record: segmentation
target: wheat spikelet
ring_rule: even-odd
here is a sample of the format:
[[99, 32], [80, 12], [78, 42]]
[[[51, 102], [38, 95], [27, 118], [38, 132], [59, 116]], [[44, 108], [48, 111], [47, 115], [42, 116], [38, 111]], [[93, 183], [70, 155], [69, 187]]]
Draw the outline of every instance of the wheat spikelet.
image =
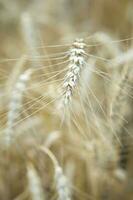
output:
[[29, 189], [32, 199], [33, 200], [42, 200], [46, 199], [44, 197], [43, 189], [42, 187], [40, 178], [37, 173], [35, 169], [32, 164], [29, 164], [27, 167], [27, 171], [28, 185]]
[[63, 170], [62, 169], [58, 163], [58, 162], [53, 153], [47, 148], [43, 146], [43, 147], [40, 148], [41, 150], [49, 156], [52, 161], [54, 165], [55, 174], [54, 176], [56, 187], [58, 194], [58, 200], [71, 200], [71, 193], [69, 183], [66, 176], [63, 174]]
[[63, 86], [63, 103], [66, 105], [70, 102], [72, 95], [74, 91], [74, 89], [77, 85], [77, 83], [81, 73], [81, 71], [85, 64], [85, 58], [84, 56], [85, 52], [84, 47], [85, 49], [85, 44], [83, 40], [84, 39], [76, 39], [72, 46], [71, 50], [69, 52], [69, 69], [65, 77], [64, 83]]
[[12, 92], [11, 100], [9, 104], [9, 109], [7, 117], [7, 126], [5, 132], [5, 143], [9, 145], [14, 137], [13, 132], [14, 131], [13, 128], [14, 124], [19, 116], [21, 109], [23, 97], [23, 93], [25, 92], [27, 86], [27, 82], [29, 81], [31, 75], [31, 71], [32, 70], [28, 69], [20, 75], [18, 79]]

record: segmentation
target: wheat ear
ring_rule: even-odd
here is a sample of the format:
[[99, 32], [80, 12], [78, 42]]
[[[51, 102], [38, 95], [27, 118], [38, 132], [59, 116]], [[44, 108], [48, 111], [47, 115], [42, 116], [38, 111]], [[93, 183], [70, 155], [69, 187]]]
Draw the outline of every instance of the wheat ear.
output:
[[74, 89], [77, 85], [78, 80], [80, 76], [82, 68], [85, 66], [85, 46], [86, 46], [83, 40], [84, 39], [76, 39], [72, 46], [72, 47], [69, 52], [69, 68], [66, 74], [65, 79], [63, 85], [63, 103], [66, 105], [70, 102], [72, 95], [74, 91]]
[[58, 194], [58, 200], [71, 200], [71, 193], [70, 188], [67, 177], [63, 174], [63, 171], [54, 155], [49, 149], [43, 146], [43, 147], [40, 148], [41, 150], [49, 156], [52, 161], [54, 165], [55, 172], [55, 176], [54, 177], [57, 190]]
[[45, 199], [44, 196], [43, 190], [40, 178], [37, 173], [35, 169], [32, 164], [28, 164], [27, 169], [28, 186], [32, 199], [33, 200], [43, 200]]
[[118, 90], [112, 102], [110, 114], [112, 122], [112, 126], [115, 130], [115, 131], [117, 134], [120, 130], [122, 126], [123, 121], [122, 118], [119, 118], [118, 115], [120, 116], [124, 116], [125, 112], [125, 106], [123, 106], [123, 105], [127, 99], [128, 94], [125, 94], [125, 92], [128, 87], [129, 78], [130, 74], [130, 70], [129, 67], [126, 67], [124, 70], [122, 79], [121, 80], [118, 86]]
[[14, 138], [13, 128], [14, 124], [19, 117], [22, 105], [23, 95], [26, 89], [28, 81], [29, 81], [31, 74], [32, 71], [29, 69], [27, 70], [19, 76], [19, 77], [12, 92], [12, 95], [11, 100], [9, 104], [9, 109], [7, 117], [7, 126], [5, 132], [5, 141], [8, 146]]
[[[36, 23], [33, 21], [35, 21], [32, 16], [28, 12], [24, 12], [21, 17], [22, 31], [25, 43], [26, 44], [29, 56], [29, 60], [30, 58], [32, 61], [32, 66], [32, 67], [41, 66], [41, 63], [39, 59], [40, 55], [40, 53], [37, 47], [41, 46], [40, 38], [39, 37], [38, 33], [36, 29]], [[37, 61], [35, 63], [34, 60], [32, 60], [32, 57], [34, 59]]]

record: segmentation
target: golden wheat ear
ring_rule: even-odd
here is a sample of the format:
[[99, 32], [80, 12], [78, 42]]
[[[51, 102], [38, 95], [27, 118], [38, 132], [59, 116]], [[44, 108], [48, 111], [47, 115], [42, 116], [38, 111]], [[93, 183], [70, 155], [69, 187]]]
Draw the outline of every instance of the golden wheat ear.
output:
[[74, 43], [73, 43], [71, 48], [69, 52], [69, 64], [67, 73], [66, 73], [62, 89], [63, 97], [63, 103], [64, 105], [68, 105], [69, 104], [75, 89], [76, 86], [77, 88], [79, 78], [81, 74], [82, 69], [85, 65], [85, 48], [86, 44], [84, 43], [83, 39], [76, 39]]

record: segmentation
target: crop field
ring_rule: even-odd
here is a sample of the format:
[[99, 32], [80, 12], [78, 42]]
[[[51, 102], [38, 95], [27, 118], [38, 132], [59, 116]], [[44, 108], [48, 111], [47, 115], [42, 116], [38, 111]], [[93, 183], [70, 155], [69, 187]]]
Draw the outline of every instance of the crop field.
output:
[[0, 200], [133, 200], [133, 0], [92, 0], [0, 0]]

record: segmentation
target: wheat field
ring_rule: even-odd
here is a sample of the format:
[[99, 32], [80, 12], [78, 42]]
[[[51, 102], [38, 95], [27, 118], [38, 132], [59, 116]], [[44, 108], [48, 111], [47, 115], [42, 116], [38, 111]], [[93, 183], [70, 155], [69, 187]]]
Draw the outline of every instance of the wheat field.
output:
[[133, 4], [132, 0], [81, 0], [22, 0], [0, 0], [0, 114], [0, 200], [133, 200]]

